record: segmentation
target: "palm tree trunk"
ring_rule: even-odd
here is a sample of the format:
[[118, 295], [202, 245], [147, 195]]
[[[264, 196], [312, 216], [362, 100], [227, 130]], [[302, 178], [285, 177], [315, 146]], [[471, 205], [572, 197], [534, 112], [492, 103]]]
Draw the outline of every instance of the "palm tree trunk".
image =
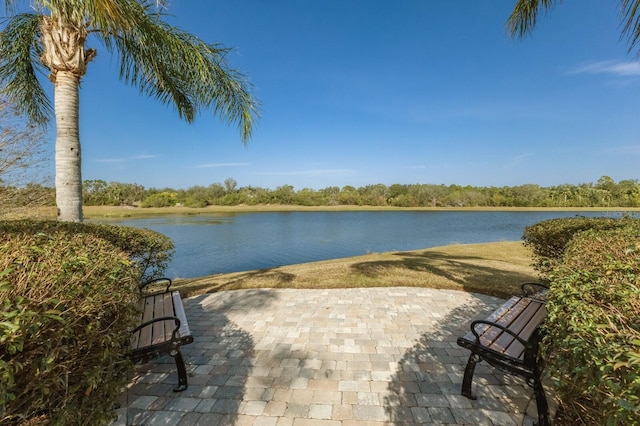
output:
[[57, 128], [55, 162], [56, 166], [55, 180], [57, 211], [57, 216], [59, 221], [79, 222], [83, 221], [82, 203], [81, 155], [79, 133], [79, 78], [71, 72], [65, 71], [58, 71], [56, 76], [54, 96], [56, 123]]

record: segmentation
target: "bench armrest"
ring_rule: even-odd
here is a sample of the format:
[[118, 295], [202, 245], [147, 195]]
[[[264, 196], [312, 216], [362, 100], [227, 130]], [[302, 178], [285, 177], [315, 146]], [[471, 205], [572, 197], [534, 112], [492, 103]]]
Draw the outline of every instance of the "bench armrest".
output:
[[525, 282], [521, 284], [521, 289], [524, 296], [537, 300], [541, 301], [545, 301], [547, 293], [549, 289], [548, 285], [538, 282]]
[[181, 323], [178, 317], [171, 316], [161, 317], [152, 319], [141, 324], [132, 330], [131, 335], [146, 327], [156, 322], [171, 320], [175, 322], [176, 326], [172, 332], [172, 340], [177, 340], [177, 334], [179, 331]]
[[168, 278], [164, 277], [160, 277], [162, 278], [157, 278], [147, 281], [143, 283], [139, 284], [139, 290], [141, 294], [145, 294], [144, 293], [145, 288], [151, 285], [157, 284], [160, 283], [165, 282], [166, 284], [165, 288], [163, 292], [168, 292], [172, 284], [172, 280]]
[[483, 346], [485, 346], [480, 344], [480, 336], [476, 330], [476, 325], [484, 325], [497, 328], [508, 334], [523, 345], [525, 347], [530, 347], [530, 343], [523, 339], [517, 334], [512, 331], [506, 327], [496, 323], [490, 321], [484, 320], [474, 320], [471, 325], [471, 331], [475, 336], [476, 344]]

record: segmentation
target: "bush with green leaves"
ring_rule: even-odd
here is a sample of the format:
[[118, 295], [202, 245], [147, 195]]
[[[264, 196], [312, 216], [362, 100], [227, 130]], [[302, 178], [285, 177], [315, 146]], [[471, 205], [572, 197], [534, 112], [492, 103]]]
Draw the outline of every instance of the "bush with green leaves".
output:
[[531, 249], [534, 261], [533, 266], [541, 275], [544, 280], [547, 274], [562, 261], [565, 250], [568, 244], [577, 233], [588, 230], [599, 230], [613, 229], [631, 226], [639, 226], [640, 220], [625, 216], [620, 219], [603, 217], [591, 218], [583, 217], [561, 218], [546, 220], [525, 228], [522, 238], [525, 246]]
[[557, 380], [557, 391], [565, 409], [573, 419], [582, 419], [583, 424], [638, 424], [640, 420], [640, 228], [628, 220], [627, 226], [607, 230], [593, 229], [576, 234], [567, 244], [562, 263], [550, 273], [551, 285], [547, 300], [548, 319], [546, 323], [546, 355], [552, 377]]
[[85, 234], [90, 234], [110, 242], [126, 253], [131, 261], [135, 263], [140, 272], [140, 281], [144, 281], [161, 276], [168, 266], [173, 255], [174, 245], [170, 238], [158, 232], [147, 229], [101, 224], [75, 223], [69, 222], [20, 220], [18, 221], [8, 221], [0, 222], [0, 238], [10, 237], [14, 235], [30, 235], [41, 232], [71, 236], [78, 233]]
[[99, 424], [108, 422], [115, 403], [131, 373], [132, 366], [126, 355], [131, 329], [139, 319], [139, 299], [138, 286], [141, 276], [158, 274], [169, 259], [171, 244], [167, 238], [151, 231], [105, 225], [21, 221], [0, 223], [0, 423], [11, 425], [27, 421], [31, 424]]
[[145, 208], [156, 207], [166, 207], [175, 206], [177, 202], [177, 193], [173, 192], [165, 191], [164, 192], [156, 193], [149, 196], [142, 201], [141, 207]]

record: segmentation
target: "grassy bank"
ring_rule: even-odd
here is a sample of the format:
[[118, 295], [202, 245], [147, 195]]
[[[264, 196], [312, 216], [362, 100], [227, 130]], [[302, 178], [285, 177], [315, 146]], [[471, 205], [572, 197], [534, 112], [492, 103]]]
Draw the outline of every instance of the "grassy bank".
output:
[[505, 298], [520, 291], [519, 282], [536, 280], [536, 274], [531, 266], [531, 255], [521, 242], [498, 242], [479, 244], [453, 245], [414, 251], [381, 253], [258, 270], [216, 275], [192, 279], [178, 279], [174, 282], [185, 296], [225, 290], [260, 288], [293, 288], [306, 289], [405, 286], [450, 289], [481, 293]]
[[[347, 205], [331, 206], [314, 206], [280, 205], [271, 204], [250, 206], [246, 205], [232, 206], [209, 206], [201, 208], [177, 207], [146, 208], [115, 206], [84, 206], [84, 216], [89, 219], [110, 218], [132, 218], [162, 215], [201, 215], [227, 213], [260, 212], [301, 211], [600, 211], [604, 212], [611, 211], [636, 211], [640, 209], [616, 208], [545, 208], [539, 207], [515, 208], [502, 207], [498, 208], [478, 207], [459, 208], [429, 207], [419, 207], [414, 208], [383, 206], [351, 206]], [[55, 214], [55, 209], [50, 212]]]
[[[254, 206], [241, 205], [237, 206], [211, 206], [200, 208], [177, 207], [146, 208], [122, 206], [85, 206], [83, 210], [85, 218], [91, 220], [141, 218], [161, 216], [184, 215], [228, 214], [248, 212], [313, 211], [571, 211], [632, 212], [639, 212], [640, 208], [623, 208], [619, 207], [605, 208], [544, 208], [540, 207], [514, 208], [503, 207], [495, 208], [482, 207], [472, 208], [448, 208], [440, 207], [430, 208], [426, 207], [412, 208], [381, 206], [309, 206], [287, 205], [258, 205]], [[56, 207], [50, 207], [32, 207], [19, 210], [4, 218], [11, 219], [28, 217], [34, 219], [43, 219], [56, 220]]]

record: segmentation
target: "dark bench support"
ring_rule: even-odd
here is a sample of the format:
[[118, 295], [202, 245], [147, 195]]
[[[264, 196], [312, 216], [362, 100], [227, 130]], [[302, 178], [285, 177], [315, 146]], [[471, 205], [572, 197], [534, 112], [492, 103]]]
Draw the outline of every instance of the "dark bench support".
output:
[[540, 426], [549, 426], [548, 406], [542, 382], [543, 361], [540, 356], [540, 347], [541, 337], [540, 326], [546, 317], [546, 311], [543, 298], [547, 287], [538, 283], [526, 283], [522, 285], [525, 296], [514, 296], [484, 320], [472, 321], [471, 331], [456, 341], [459, 345], [471, 351], [464, 374], [461, 394], [470, 399], [476, 399], [472, 392], [472, 381], [476, 365], [483, 360], [495, 367], [512, 374], [523, 376], [529, 385], [533, 387], [538, 410], [538, 421]]
[[[184, 360], [180, 347], [193, 342], [193, 337], [190, 332], [181, 298], [179, 292], [170, 290], [171, 280], [167, 278], [160, 278], [141, 284], [140, 288], [142, 295], [142, 313], [140, 323], [132, 332], [130, 357], [135, 362], [149, 361], [162, 355], [167, 354], [174, 358], [178, 374], [178, 385], [174, 388], [174, 392], [179, 392], [187, 389], [187, 373]], [[146, 287], [155, 287], [164, 283], [163, 288], [153, 290], [145, 293]]]

